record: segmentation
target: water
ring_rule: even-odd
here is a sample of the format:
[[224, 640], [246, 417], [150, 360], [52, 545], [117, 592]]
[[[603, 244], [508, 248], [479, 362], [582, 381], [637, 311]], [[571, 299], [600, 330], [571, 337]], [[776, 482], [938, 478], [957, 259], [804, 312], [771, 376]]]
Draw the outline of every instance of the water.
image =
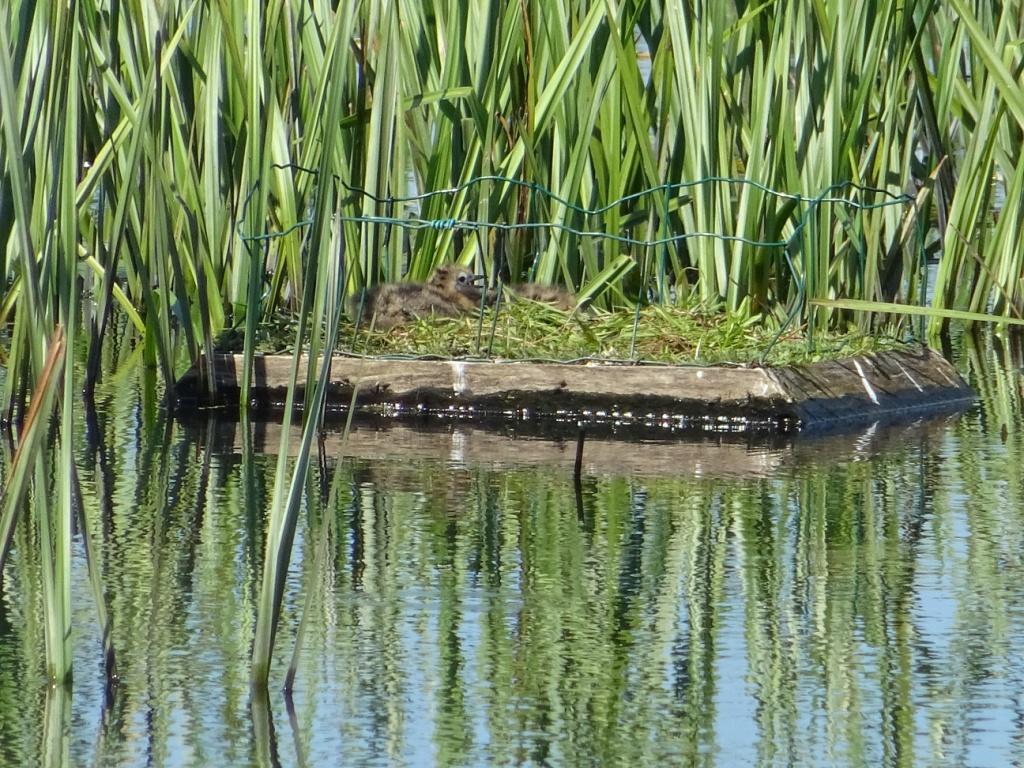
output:
[[[262, 556], [263, 525], [281, 433], [273, 426], [167, 422], [130, 372], [105, 386], [94, 431], [96, 442], [78, 453], [91, 534], [99, 552], [121, 682], [109, 696], [104, 686], [98, 629], [79, 536], [74, 575], [75, 681], [71, 694], [45, 686], [38, 563], [30, 527], [22, 525], [0, 589], [0, 764], [139, 765], [943, 765], [1000, 766], [1024, 763], [1024, 498], [1020, 360], [990, 341], [966, 347], [957, 360], [983, 396], [978, 407], [960, 416], [817, 439], [615, 442], [614, 436], [587, 442], [579, 494], [571, 476], [575, 442], [481, 431], [462, 423], [435, 425], [432, 431], [360, 429], [346, 448], [331, 434], [306, 492], [268, 698], [250, 695], [248, 667]], [[307, 598], [311, 613], [291, 703], [280, 689]], [[336, 472], [342, 480], [334, 507], [325, 504]]]

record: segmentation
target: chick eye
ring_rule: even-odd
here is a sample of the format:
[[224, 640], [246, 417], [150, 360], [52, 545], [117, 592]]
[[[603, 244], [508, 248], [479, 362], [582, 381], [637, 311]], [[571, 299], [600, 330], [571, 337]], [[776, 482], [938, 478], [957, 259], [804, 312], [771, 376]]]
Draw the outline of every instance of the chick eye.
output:
[[460, 274], [458, 278], [457, 279], [459, 283], [465, 283], [467, 279], [465, 274]]

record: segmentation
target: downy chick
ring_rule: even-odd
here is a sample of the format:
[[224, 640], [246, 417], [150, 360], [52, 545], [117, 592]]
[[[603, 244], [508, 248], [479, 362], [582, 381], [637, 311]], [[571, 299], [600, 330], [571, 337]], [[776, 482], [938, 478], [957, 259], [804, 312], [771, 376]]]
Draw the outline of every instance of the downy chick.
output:
[[473, 274], [467, 269], [458, 264], [446, 264], [437, 268], [427, 283], [423, 284], [407, 282], [381, 284], [368, 289], [362, 303], [358, 292], [350, 300], [350, 313], [354, 318], [358, 316], [362, 305], [361, 323], [369, 323], [376, 315], [375, 328], [384, 330], [428, 316], [455, 317], [480, 307], [482, 292], [478, 285], [484, 278]]
[[549, 304], [560, 310], [568, 312], [576, 308], [577, 304], [574, 296], [568, 291], [560, 287], [550, 285], [529, 283], [521, 283], [509, 286], [509, 289], [516, 297]]

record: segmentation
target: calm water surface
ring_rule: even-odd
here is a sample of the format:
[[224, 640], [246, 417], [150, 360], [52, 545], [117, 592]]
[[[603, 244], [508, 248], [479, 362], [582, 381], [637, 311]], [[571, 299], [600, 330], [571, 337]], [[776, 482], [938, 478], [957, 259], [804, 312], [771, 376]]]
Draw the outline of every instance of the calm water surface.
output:
[[[108, 382], [78, 461], [113, 626], [120, 684], [105, 690], [98, 629], [80, 535], [75, 541], [75, 682], [71, 693], [50, 691], [44, 680], [38, 557], [32, 528], [22, 524], [0, 586], [0, 765], [147, 765], [898, 765], [1003, 766], [1024, 763], [1024, 429], [1019, 358], [990, 341], [960, 352], [958, 362], [983, 397], [964, 415], [840, 436], [778, 441], [587, 442], [581, 488], [572, 482], [573, 443], [480, 431], [468, 425], [358, 430], [346, 447], [329, 433], [306, 493], [269, 697], [250, 695], [248, 673], [267, 507], [281, 435], [274, 426], [168, 421], [142, 390], [135, 367]], [[289, 702], [280, 690], [303, 614], [307, 617], [294, 698]]]

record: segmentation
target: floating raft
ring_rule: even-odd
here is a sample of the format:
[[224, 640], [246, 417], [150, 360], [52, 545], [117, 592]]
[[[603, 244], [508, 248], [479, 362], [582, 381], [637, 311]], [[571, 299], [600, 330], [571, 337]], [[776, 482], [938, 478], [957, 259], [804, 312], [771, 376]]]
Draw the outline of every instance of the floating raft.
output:
[[[436, 415], [481, 420], [549, 420], [645, 430], [652, 427], [725, 432], [845, 429], [858, 424], [897, 420], [964, 409], [976, 400], [975, 394], [943, 356], [924, 348], [906, 349], [836, 360], [782, 367], [624, 365], [596, 362], [580, 364], [373, 359], [336, 356], [332, 359], [328, 403], [333, 412], [345, 412], [358, 385], [357, 408], [387, 416]], [[243, 359], [241, 354], [216, 354], [210, 362], [217, 398], [209, 397], [198, 366], [186, 373], [178, 383], [176, 394], [181, 403], [204, 405], [237, 404]], [[250, 392], [251, 406], [259, 410], [281, 410], [293, 360], [290, 355], [255, 356]], [[300, 364], [299, 381], [306, 381], [306, 362]]]

